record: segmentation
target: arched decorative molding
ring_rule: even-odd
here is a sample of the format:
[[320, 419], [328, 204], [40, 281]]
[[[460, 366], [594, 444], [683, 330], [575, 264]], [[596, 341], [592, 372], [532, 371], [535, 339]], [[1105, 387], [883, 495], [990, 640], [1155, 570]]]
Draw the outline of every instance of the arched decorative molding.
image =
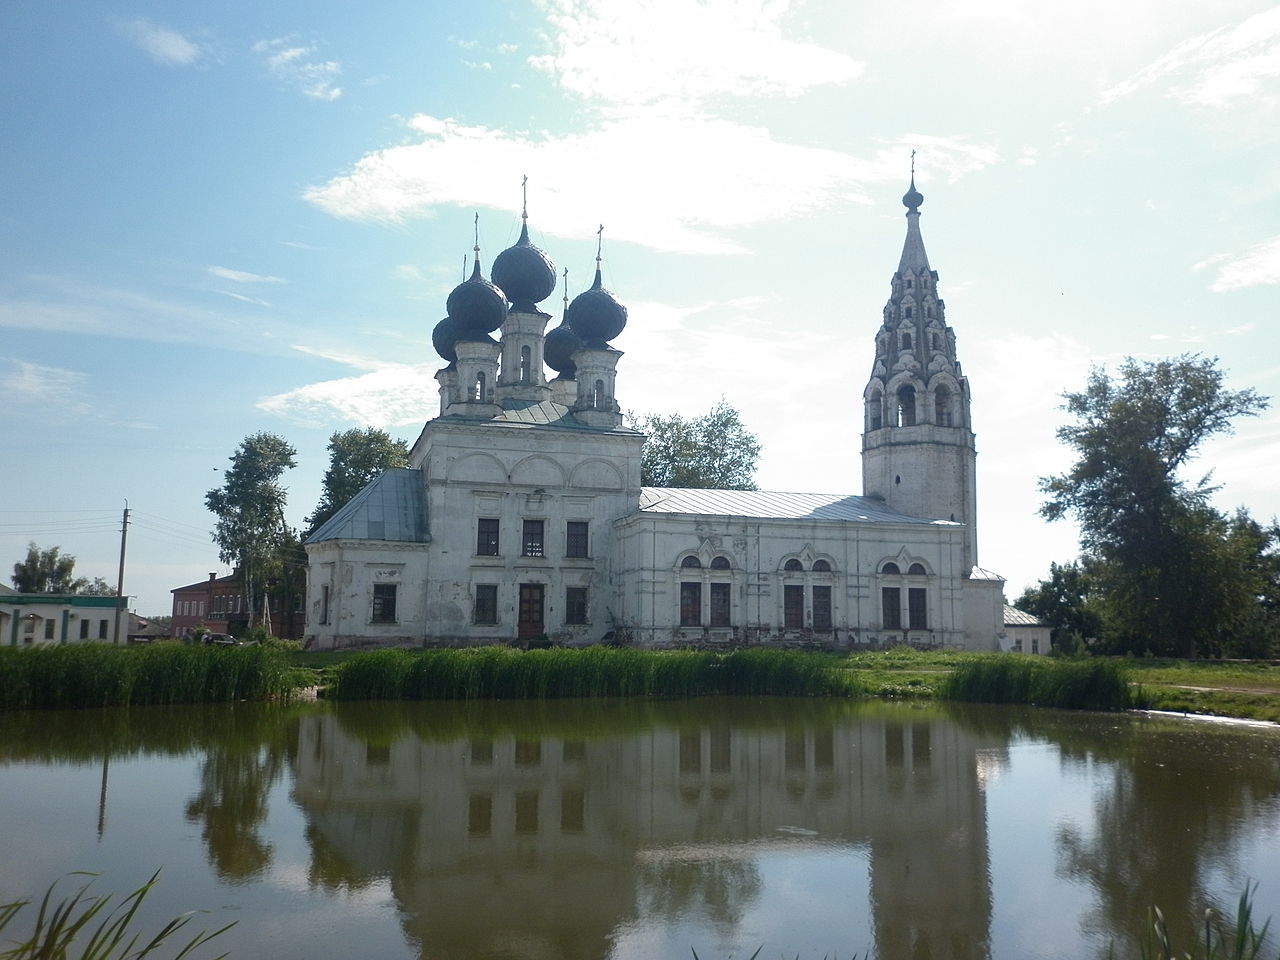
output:
[[486, 452], [475, 452], [461, 456], [450, 464], [448, 468], [447, 479], [451, 482], [463, 482], [505, 485], [508, 481], [508, 472], [505, 465], [496, 457]]
[[572, 471], [569, 482], [569, 486], [577, 488], [587, 487], [609, 489], [620, 489], [625, 486], [621, 471], [611, 462], [602, 458], [592, 458], [579, 463]]
[[567, 484], [564, 469], [556, 461], [542, 454], [534, 454], [523, 459], [514, 465], [510, 472], [510, 484], [549, 488], [563, 487]]

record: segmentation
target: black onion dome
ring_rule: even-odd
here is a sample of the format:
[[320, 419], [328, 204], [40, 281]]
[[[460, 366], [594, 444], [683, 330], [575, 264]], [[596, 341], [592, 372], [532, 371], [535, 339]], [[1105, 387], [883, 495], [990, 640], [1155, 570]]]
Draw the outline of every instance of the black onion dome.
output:
[[556, 282], [555, 267], [550, 258], [540, 249], [530, 243], [526, 223], [522, 227], [520, 238], [515, 245], [501, 252], [494, 261], [492, 271], [493, 282], [502, 290], [515, 309], [525, 312], [536, 312], [536, 304], [544, 299], [554, 290]]
[[584, 346], [598, 348], [606, 346], [608, 341], [619, 335], [626, 325], [627, 309], [613, 294], [603, 288], [601, 273], [598, 267], [592, 288], [578, 295], [570, 304], [566, 312], [566, 322], [582, 341]]
[[565, 321], [551, 331], [544, 337], [544, 363], [563, 377], [571, 380], [576, 374], [576, 365], [572, 358], [574, 353], [582, 347], [582, 342]]
[[434, 328], [432, 334], [432, 345], [439, 356], [451, 364], [456, 363], [457, 357], [455, 345], [459, 337], [457, 325], [452, 317], [445, 317]]
[[902, 199], [903, 204], [910, 210], [914, 211], [923, 204], [924, 197], [916, 188], [914, 182], [914, 175], [912, 177], [909, 189]]
[[477, 334], [483, 335], [500, 328], [507, 315], [507, 302], [503, 291], [482, 277], [478, 255], [471, 278], [454, 288], [447, 300], [448, 315], [454, 322], [460, 339], [478, 339]]

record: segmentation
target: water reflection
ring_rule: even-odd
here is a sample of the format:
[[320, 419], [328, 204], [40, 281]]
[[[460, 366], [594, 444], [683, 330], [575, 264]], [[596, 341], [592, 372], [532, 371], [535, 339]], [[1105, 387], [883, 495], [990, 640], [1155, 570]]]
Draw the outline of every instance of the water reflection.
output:
[[[1182, 939], [1207, 903], [1229, 908], [1249, 877], [1261, 880], [1259, 912], [1280, 915], [1280, 736], [1170, 721], [1032, 711], [799, 701], [708, 700], [683, 703], [397, 704], [0, 714], [0, 783], [9, 765], [86, 766], [96, 795], [100, 770], [115, 779], [134, 756], [172, 757], [182, 768], [156, 806], [197, 827], [210, 877], [239, 886], [277, 918], [289, 909], [281, 893], [297, 876], [307, 895], [326, 899], [339, 922], [356, 894], [393, 899], [398, 925], [421, 957], [602, 957], [748, 953], [764, 941], [769, 954], [863, 953], [870, 946], [882, 960], [1035, 956], [1133, 955], [1148, 905], [1159, 902]], [[1030, 898], [1046, 916], [1071, 902], [1065, 925], [1077, 939], [1010, 950], [1013, 907]], [[991, 809], [1023, 811], [1026, 849], [993, 859], [1003, 825]], [[31, 810], [32, 830], [74, 830]], [[179, 854], [138, 851], [140, 870]], [[104, 782], [99, 817], [123, 782]], [[105, 818], [106, 843], [127, 813]], [[0, 863], [14, 854], [0, 829]], [[252, 956], [260, 945], [249, 941], [232, 952]], [[323, 958], [323, 943], [310, 943], [305, 955]]]
[[[324, 876], [333, 877], [344, 862], [348, 884], [389, 876], [411, 935], [434, 955], [466, 955], [517, 948], [520, 955], [603, 956], [615, 928], [635, 920], [676, 922], [696, 916], [733, 941], [744, 914], [763, 894], [755, 855], [770, 848], [848, 850], [869, 859], [874, 935], [880, 957], [987, 957], [991, 911], [985, 816], [976, 755], [1001, 752], [1003, 741], [950, 722], [937, 710], [918, 710], [907, 723], [831, 704], [787, 705], [780, 722], [770, 722], [757, 702], [722, 701], [648, 709], [638, 726], [627, 706], [593, 707], [584, 724], [565, 716], [540, 732], [524, 705], [491, 709], [486, 736], [451, 735], [457, 709], [440, 705], [343, 709], [301, 721], [294, 795], [312, 824]], [[479, 907], [502, 902], [499, 914]]]

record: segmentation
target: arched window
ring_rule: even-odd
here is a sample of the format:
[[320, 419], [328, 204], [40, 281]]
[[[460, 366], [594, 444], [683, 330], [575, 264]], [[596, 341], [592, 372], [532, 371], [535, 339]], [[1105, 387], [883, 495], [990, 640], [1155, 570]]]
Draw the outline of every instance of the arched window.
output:
[[831, 572], [831, 567], [829, 562], [824, 559], [818, 559], [813, 563], [812, 570], [814, 572]]
[[783, 569], [788, 572], [796, 572], [803, 571], [803, 566], [798, 559], [793, 558], [786, 561]]
[[952, 411], [951, 393], [946, 385], [939, 385], [934, 392], [934, 422], [940, 425], [951, 426], [953, 418]]
[[914, 387], [910, 385], [905, 385], [897, 391], [897, 426], [911, 426], [916, 424], [916, 396]]
[[930, 335], [931, 349], [935, 350], [935, 351], [940, 349], [940, 340], [937, 333], [931, 333]]
[[605, 397], [603, 380], [595, 380], [593, 396], [593, 407], [597, 409], [603, 409]]
[[927, 575], [927, 572], [923, 565], [917, 562], [911, 564], [908, 570], [908, 575], [919, 576]]
[[909, 319], [913, 317], [913, 308], [909, 306], [905, 308], [904, 314], [905, 318]]
[[901, 339], [901, 350], [912, 350], [912, 338], [910, 333], [903, 333]]
[[879, 430], [883, 425], [883, 397], [878, 389], [872, 393], [868, 403], [868, 429], [873, 430]]
[[717, 569], [721, 570], [730, 569], [731, 565], [727, 557], [721, 556], [715, 556], [712, 560], [710, 565], [711, 569]]
[[894, 562], [890, 561], [882, 565], [881, 573], [887, 575], [900, 575], [900, 567]]
[[531, 367], [531, 351], [529, 346], [522, 346], [520, 352], [520, 360], [519, 383], [530, 383]]
[[484, 402], [486, 394], [486, 380], [484, 372], [478, 372], [474, 387], [474, 391], [472, 399], [478, 402]]
[[686, 556], [681, 562], [680, 567], [687, 569], [701, 568], [701, 563], [699, 557], [690, 555], [692, 556]]

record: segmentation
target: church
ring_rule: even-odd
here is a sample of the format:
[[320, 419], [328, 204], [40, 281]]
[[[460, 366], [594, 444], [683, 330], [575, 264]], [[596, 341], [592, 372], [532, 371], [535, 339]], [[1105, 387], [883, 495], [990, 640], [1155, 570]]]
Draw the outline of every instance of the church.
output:
[[567, 303], [558, 326], [537, 306], [556, 289], [552, 259], [529, 241], [527, 206], [519, 241], [496, 257], [485, 280], [477, 244], [472, 275], [448, 295], [446, 316], [433, 331], [433, 345], [447, 365], [436, 373], [441, 407], [410, 449], [410, 469], [387, 470], [307, 539], [306, 641], [309, 648], [613, 642], [652, 648], [693, 645], [811, 645], [836, 649], [904, 643], [977, 651], [1003, 648], [1003, 579], [977, 566], [976, 455], [968, 387], [919, 227], [921, 196], [913, 181], [904, 198], [907, 235], [874, 342], [872, 370], [862, 397], [862, 496], [642, 487], [642, 434], [624, 424], [618, 397], [620, 350], [610, 344], [627, 325], [627, 309], [602, 283], [598, 251], [594, 285]]

